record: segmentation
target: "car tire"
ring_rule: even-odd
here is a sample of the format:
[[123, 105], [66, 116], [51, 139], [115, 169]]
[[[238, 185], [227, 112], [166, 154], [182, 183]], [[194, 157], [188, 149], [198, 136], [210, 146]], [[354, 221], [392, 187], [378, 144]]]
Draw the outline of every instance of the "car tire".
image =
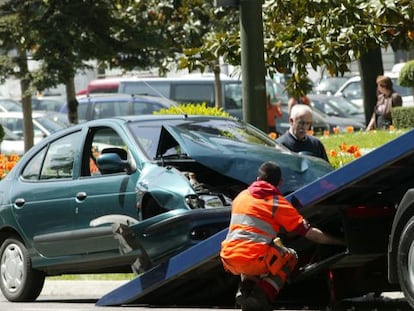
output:
[[40, 271], [32, 269], [30, 257], [27, 249], [21, 241], [13, 237], [5, 240], [0, 249], [0, 287], [3, 294], [7, 300], [15, 302], [21, 302], [34, 301], [39, 296], [44, 284], [45, 274]]
[[401, 235], [398, 248], [397, 259], [397, 268], [399, 283], [401, 288], [408, 303], [414, 308], [414, 217], [412, 217], [407, 223], [404, 228]]

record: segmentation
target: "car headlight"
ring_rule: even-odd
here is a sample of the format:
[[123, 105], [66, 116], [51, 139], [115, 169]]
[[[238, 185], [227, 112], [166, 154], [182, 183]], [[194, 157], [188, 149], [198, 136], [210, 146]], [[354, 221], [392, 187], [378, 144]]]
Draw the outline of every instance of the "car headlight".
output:
[[191, 209], [202, 208], [215, 208], [220, 207], [227, 206], [231, 205], [231, 199], [226, 197], [221, 194], [215, 194], [210, 193], [206, 194], [202, 194], [198, 195], [194, 194], [186, 196], [185, 198], [186, 202], [190, 207]]
[[203, 195], [200, 195], [199, 197], [204, 203], [204, 207], [207, 208], [214, 208], [221, 207], [225, 204], [221, 198], [217, 195], [214, 195], [207, 194]]
[[198, 195], [192, 194], [194, 195], [189, 195], [185, 197], [185, 200], [187, 204], [188, 204], [191, 209], [203, 208], [204, 207], [204, 203], [203, 201], [199, 199]]

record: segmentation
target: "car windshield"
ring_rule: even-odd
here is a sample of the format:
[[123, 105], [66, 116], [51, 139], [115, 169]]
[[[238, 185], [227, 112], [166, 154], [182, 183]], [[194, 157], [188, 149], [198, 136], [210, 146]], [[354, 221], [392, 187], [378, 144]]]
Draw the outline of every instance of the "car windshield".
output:
[[315, 88], [316, 93], [328, 93], [332, 94], [336, 92], [342, 84], [346, 82], [348, 79], [348, 77], [333, 77], [329, 78], [325, 78], [321, 80]]
[[338, 110], [345, 112], [348, 115], [355, 115], [363, 113], [363, 109], [362, 107], [358, 107], [348, 100], [342, 97], [337, 96], [339, 97], [332, 97], [328, 99], [328, 102], [334, 107]]
[[64, 128], [65, 128], [65, 126], [57, 121], [45, 116], [41, 116], [43, 117], [36, 117], [36, 119], [49, 133], [53, 133]]
[[18, 103], [12, 100], [8, 99], [3, 99], [1, 100], [0, 101], [0, 105], [3, 107], [5, 111], [15, 112], [22, 111], [22, 106]]
[[162, 125], [175, 127], [182, 135], [197, 137], [201, 140], [213, 142], [218, 138], [223, 139], [233, 143], [251, 143], [274, 147], [283, 148], [277, 144], [265, 134], [257, 130], [253, 127], [247, 124], [222, 118], [224, 119], [199, 119], [179, 120], [153, 121], [133, 123], [129, 126], [137, 141], [147, 152], [148, 157], [152, 159], [157, 156], [157, 150], [161, 137]]

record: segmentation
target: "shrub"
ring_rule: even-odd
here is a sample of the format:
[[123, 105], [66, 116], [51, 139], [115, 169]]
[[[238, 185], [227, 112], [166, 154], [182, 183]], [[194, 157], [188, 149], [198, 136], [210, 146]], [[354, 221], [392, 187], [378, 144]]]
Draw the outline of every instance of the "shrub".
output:
[[403, 129], [414, 128], [414, 107], [395, 107], [391, 109], [393, 124], [396, 128]]
[[197, 115], [206, 115], [213, 116], [230, 117], [229, 113], [222, 110], [222, 108], [212, 107], [207, 107], [205, 103], [199, 104], [195, 104], [189, 103], [191, 104], [180, 104], [176, 106], [172, 106], [167, 109], [160, 109], [159, 111], [155, 111], [154, 114], [176, 114]]
[[406, 62], [406, 63], [401, 69], [400, 74], [399, 72], [398, 83], [399, 85], [407, 87], [414, 87], [414, 60], [413, 60]]

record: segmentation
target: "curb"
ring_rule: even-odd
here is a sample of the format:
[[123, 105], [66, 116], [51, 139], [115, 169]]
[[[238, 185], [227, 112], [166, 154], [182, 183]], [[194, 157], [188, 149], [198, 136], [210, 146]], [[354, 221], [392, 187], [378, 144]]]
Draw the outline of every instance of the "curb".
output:
[[46, 280], [40, 296], [71, 296], [93, 298], [99, 298], [117, 288], [130, 281], [126, 280], [116, 281], [108, 280]]

